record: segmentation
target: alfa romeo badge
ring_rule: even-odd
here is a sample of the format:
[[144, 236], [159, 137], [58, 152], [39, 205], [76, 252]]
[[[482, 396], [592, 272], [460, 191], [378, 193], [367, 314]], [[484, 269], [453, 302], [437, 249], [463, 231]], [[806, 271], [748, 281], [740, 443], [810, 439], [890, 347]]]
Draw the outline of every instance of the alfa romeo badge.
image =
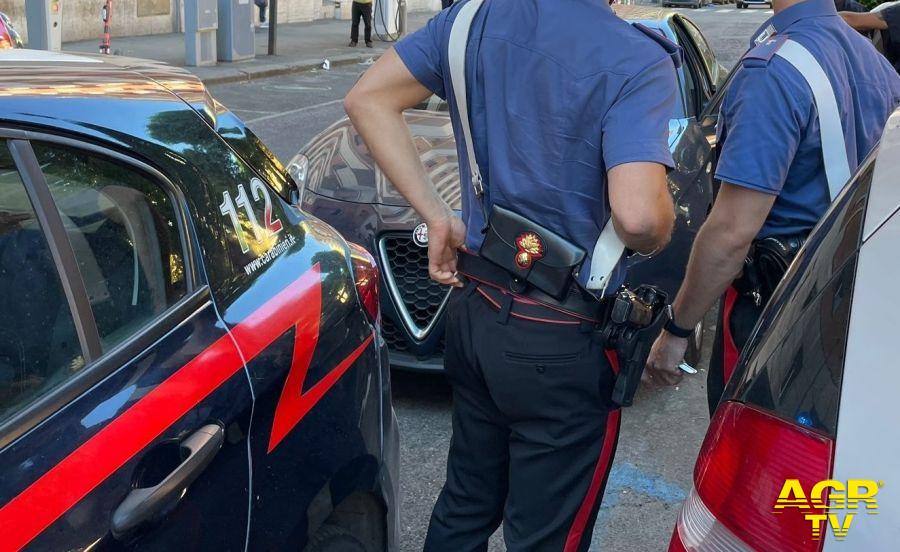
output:
[[428, 229], [426, 223], [422, 223], [416, 226], [413, 232], [413, 240], [415, 244], [421, 247], [428, 247]]

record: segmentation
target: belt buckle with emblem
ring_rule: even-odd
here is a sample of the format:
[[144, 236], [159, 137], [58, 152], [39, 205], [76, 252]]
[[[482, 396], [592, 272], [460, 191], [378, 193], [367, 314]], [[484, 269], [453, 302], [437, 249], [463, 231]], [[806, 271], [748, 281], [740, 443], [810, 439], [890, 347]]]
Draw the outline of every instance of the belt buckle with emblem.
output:
[[528, 231], [519, 235], [515, 241], [517, 248], [517, 252], [515, 258], [515, 263], [519, 268], [527, 270], [532, 266], [534, 261], [538, 260], [544, 257], [544, 246], [541, 237], [536, 233], [532, 231]]

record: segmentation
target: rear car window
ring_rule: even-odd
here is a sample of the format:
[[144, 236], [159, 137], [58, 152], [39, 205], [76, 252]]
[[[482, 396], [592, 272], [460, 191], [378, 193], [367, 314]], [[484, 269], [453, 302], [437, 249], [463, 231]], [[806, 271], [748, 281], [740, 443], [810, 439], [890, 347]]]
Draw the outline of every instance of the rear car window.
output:
[[14, 165], [6, 142], [0, 140], [0, 423], [78, 373], [85, 365], [72, 314], [47, 242], [20, 176]]
[[104, 352], [121, 343], [187, 294], [185, 263], [175, 204], [167, 192], [147, 176], [130, 166], [113, 161], [96, 154], [54, 144], [36, 142], [32, 145], [64, 224], [89, 296]]
[[729, 383], [726, 395], [732, 399], [746, 402], [835, 437], [852, 296], [858, 253], [861, 244], [865, 210], [874, 168], [874, 159], [870, 159], [856, 178], [852, 192], [843, 197], [835, 210], [828, 215], [789, 270], [782, 285], [763, 314], [757, 333], [745, 350], [744, 362]]

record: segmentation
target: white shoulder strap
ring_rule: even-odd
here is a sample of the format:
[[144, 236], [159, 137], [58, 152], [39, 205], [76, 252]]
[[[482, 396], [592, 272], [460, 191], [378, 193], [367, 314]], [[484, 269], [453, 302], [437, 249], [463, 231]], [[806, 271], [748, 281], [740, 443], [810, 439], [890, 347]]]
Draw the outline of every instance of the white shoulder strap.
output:
[[[448, 42], [448, 59], [453, 90], [461, 127], [473, 186], [476, 195], [480, 200], [483, 195], [483, 184], [481, 172], [476, 159], [471, 132], [467, 99], [465, 61], [468, 38], [472, 22], [484, 0], [469, 0], [458, 12], [452, 26]], [[616, 233], [611, 216], [595, 244], [592, 256], [589, 279], [587, 285], [588, 290], [597, 290], [604, 294], [612, 274], [622, 257], [626, 247]]]
[[481, 197], [483, 192], [481, 172], [476, 160], [470, 126], [466, 87], [465, 60], [469, 32], [474, 18], [484, 0], [470, 0], [459, 10], [451, 28], [448, 45], [450, 74], [458, 113], [463, 133], [463, 140], [466, 150], [472, 183], [476, 196]]
[[810, 52], [800, 44], [788, 38], [775, 54], [784, 59], [797, 69], [807, 82], [812, 91], [818, 115], [823, 158], [830, 197], [833, 200], [849, 180], [851, 175], [848, 159], [844, 134], [836, 99], [831, 83], [821, 66]]

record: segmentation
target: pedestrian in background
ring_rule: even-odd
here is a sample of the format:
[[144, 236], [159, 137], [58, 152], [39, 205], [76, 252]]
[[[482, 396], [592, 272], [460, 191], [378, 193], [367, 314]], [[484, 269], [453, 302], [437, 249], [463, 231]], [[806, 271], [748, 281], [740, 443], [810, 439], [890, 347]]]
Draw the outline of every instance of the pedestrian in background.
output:
[[[728, 89], [720, 111], [717, 132], [720, 154], [715, 177], [722, 182], [712, 210], [696, 237], [683, 283], [672, 306], [673, 317], [652, 348], [645, 375], [658, 384], [676, 384], [683, 377], [680, 368], [690, 332], [722, 296], [717, 334], [710, 362], [707, 386], [710, 413], [714, 413], [742, 349], [775, 287], [808, 235], [856, 169], [880, 139], [886, 121], [900, 101], [900, 77], [867, 39], [843, 23], [832, 0], [773, 0], [774, 15], [761, 26]], [[816, 88], [816, 97], [805, 75], [826, 75], [828, 81]], [[834, 155], [826, 155], [823, 147], [837, 144]], [[821, 122], [819, 112], [835, 115]], [[827, 109], [836, 104], [836, 113]]]
[[868, 9], [864, 5], [859, 2], [855, 0], [835, 0], [835, 7], [838, 12], [852, 12], [859, 13], [868, 12]]
[[373, 4], [372, 0], [354, 0], [352, 4], [351, 37], [349, 47], [356, 47], [358, 43], [360, 18], [364, 21], [364, 35], [366, 47], [371, 48], [373, 47], [371, 35], [372, 19], [372, 8]]
[[[668, 124], [676, 109], [675, 45], [653, 31], [644, 31], [619, 18], [605, 2], [588, 0], [470, 0], [456, 2], [382, 56], [347, 95], [344, 106], [380, 169], [428, 225], [429, 274], [435, 281], [456, 287], [449, 296], [444, 367], [453, 392], [453, 431], [447, 465], [447, 479], [433, 511], [424, 548], [426, 552], [483, 551], [501, 521], [508, 550], [586, 552], [616, 447], [621, 412], [612, 400], [616, 369], [605, 351], [601, 331], [608, 326], [611, 298], [626, 279], [623, 255], [594, 255], [595, 245], [608, 227], [629, 248], [649, 255], [669, 243], [675, 212], [666, 182], [666, 168], [674, 166], [668, 144]], [[403, 114], [434, 94], [449, 101], [459, 163], [462, 200], [462, 220], [448, 205], [425, 171]], [[531, 280], [529, 269], [553, 266], [560, 277]], [[600, 273], [605, 288], [596, 287], [592, 275]], [[552, 278], [558, 292], [544, 291]]]
[[888, 61], [894, 66], [896, 70], [900, 71], [900, 4], [892, 4], [877, 12], [860, 13], [849, 10], [840, 13], [844, 20], [854, 29], [862, 33], [878, 33], [875, 38]]
[[268, 23], [266, 19], [266, 13], [268, 5], [268, 0], [254, 0], [254, 4], [258, 7], [259, 11], [259, 20], [261, 28], [268, 28]]

